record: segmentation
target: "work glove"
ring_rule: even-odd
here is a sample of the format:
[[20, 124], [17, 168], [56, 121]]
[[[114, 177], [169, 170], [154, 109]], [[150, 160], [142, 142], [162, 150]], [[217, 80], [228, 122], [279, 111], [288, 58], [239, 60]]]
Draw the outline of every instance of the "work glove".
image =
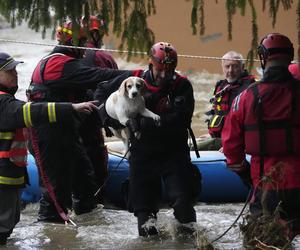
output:
[[246, 160], [245, 159], [242, 163], [238, 164], [236, 164], [228, 165], [228, 168], [237, 173], [243, 182], [244, 184], [247, 188], [251, 188], [252, 186], [251, 174], [250, 169], [250, 165], [248, 161]]
[[140, 122], [138, 118], [130, 118], [126, 123], [126, 125], [132, 133], [135, 133], [139, 131], [140, 129]]
[[159, 123], [155, 123], [157, 122], [153, 119], [149, 117], [137, 117], [135, 118], [130, 118], [126, 123], [126, 125], [132, 133], [135, 133], [141, 130], [147, 131], [148, 130], [154, 129], [155, 127], [159, 126]]

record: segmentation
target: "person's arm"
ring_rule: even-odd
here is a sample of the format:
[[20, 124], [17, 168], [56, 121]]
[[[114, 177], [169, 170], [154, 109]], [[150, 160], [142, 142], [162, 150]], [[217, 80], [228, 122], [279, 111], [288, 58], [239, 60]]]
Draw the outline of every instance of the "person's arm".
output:
[[125, 72], [119, 76], [109, 81], [103, 82], [98, 84], [97, 87], [97, 88], [94, 93], [94, 100], [97, 100], [99, 103], [100, 104], [104, 103], [111, 93], [112, 93], [118, 89], [123, 81], [127, 78], [133, 75], [133, 71], [127, 71]]
[[98, 67], [91, 67], [84, 65], [81, 61], [77, 59], [73, 59], [65, 63], [62, 74], [61, 78], [54, 81], [50, 81], [51, 87], [58, 88], [74, 90], [91, 89], [96, 87], [98, 83], [113, 79], [114, 78], [127, 72], [128, 71], [122, 70], [106, 69], [102, 69]]
[[81, 112], [90, 113], [92, 109], [96, 107], [93, 102], [88, 102], [76, 104], [68, 103], [28, 103], [18, 100], [11, 96], [7, 95], [6, 97], [2, 97], [0, 101], [0, 117], [1, 115], [0, 125], [1, 129], [6, 130], [10, 130], [18, 128], [26, 127], [30, 127], [41, 124], [54, 123], [66, 123], [73, 122], [73, 115], [74, 111]]
[[230, 111], [225, 120], [224, 126], [222, 130], [222, 138], [223, 152], [226, 157], [228, 166], [232, 166], [233, 170], [239, 172], [238, 168], [243, 166], [241, 165], [245, 159], [245, 155], [244, 132], [243, 124], [244, 118], [244, 106], [246, 101], [245, 94], [247, 92], [243, 92], [235, 98], [232, 104]]

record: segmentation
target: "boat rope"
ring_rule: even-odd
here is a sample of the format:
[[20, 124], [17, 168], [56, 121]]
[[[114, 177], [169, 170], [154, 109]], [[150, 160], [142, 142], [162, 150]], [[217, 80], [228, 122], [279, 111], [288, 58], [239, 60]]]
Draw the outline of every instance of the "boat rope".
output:
[[249, 202], [253, 192], [252, 193], [252, 188], [250, 188], [248, 195], [243, 207], [237, 217], [231, 225], [219, 236], [210, 242], [210, 244], [211, 244], [217, 241], [227, 234], [228, 231], [235, 225], [242, 215]]
[[98, 194], [106, 184], [108, 181], [112, 176], [112, 172], [116, 171], [119, 167], [120, 165], [126, 157], [130, 149], [130, 146], [124, 155], [118, 163], [116, 167], [115, 167], [110, 171], [108, 176], [104, 182], [95, 193], [94, 196], [97, 196]]
[[[65, 45], [55, 44], [44, 43], [27, 41], [21, 41], [17, 40], [7, 39], [0, 38], [0, 42], [14, 43], [30, 45], [46, 46], [51, 47], [57, 47], [68, 48], [79, 49], [88, 50], [101, 51], [105, 51], [115, 53], [130, 53], [135, 54], [148, 55], [148, 52], [138, 51], [120, 50], [116, 49], [100, 48], [92, 48], [76, 46]], [[222, 57], [209, 56], [195, 55], [181, 54], [176, 55], [179, 57], [195, 59], [217, 60], [222, 60]], [[232, 60], [247, 61], [247, 59], [246, 59], [234, 59]], [[260, 60], [259, 59], [255, 59], [252, 61], [256, 62], [260, 62]]]
[[55, 193], [47, 175], [44, 170], [43, 164], [41, 159], [40, 156], [40, 151], [38, 145], [38, 141], [36, 133], [34, 129], [33, 128], [29, 128], [29, 134], [31, 138], [33, 150], [34, 152], [34, 157], [37, 163], [38, 164], [36, 164], [39, 170], [43, 183], [46, 188], [51, 199], [60, 217], [64, 220], [66, 225], [68, 224], [68, 220], [73, 226], [77, 227], [77, 226], [74, 221], [72, 221], [64, 211], [58, 202]]

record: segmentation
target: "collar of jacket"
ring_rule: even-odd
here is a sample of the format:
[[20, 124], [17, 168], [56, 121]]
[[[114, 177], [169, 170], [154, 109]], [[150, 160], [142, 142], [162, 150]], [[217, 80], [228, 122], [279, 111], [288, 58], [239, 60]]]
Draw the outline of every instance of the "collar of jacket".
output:
[[51, 53], [52, 54], [57, 53], [61, 53], [74, 58], [77, 58], [76, 54], [75, 54], [71, 48], [57, 47], [55, 47]]
[[268, 68], [266, 71], [265, 71], [262, 79], [261, 82], [285, 82], [289, 80], [293, 80], [294, 79], [290, 72], [289, 72], [288, 68], [280, 66], [276, 66]]

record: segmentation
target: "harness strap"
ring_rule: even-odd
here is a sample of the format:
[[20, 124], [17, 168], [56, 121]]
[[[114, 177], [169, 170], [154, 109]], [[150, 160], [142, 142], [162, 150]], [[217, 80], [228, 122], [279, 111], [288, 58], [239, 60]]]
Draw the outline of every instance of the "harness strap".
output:
[[257, 84], [254, 84], [252, 88], [251, 89], [253, 93], [254, 97], [254, 108], [256, 105], [256, 110], [258, 117], [258, 121], [259, 139], [259, 143], [260, 161], [260, 177], [263, 177], [264, 175], [264, 166], [265, 146], [265, 129], [263, 121], [263, 107], [262, 98], [263, 97], [259, 96]]
[[194, 148], [197, 158], [200, 158], [200, 156], [196, 141], [195, 136], [191, 127], [189, 127], [188, 130], [192, 140]]

